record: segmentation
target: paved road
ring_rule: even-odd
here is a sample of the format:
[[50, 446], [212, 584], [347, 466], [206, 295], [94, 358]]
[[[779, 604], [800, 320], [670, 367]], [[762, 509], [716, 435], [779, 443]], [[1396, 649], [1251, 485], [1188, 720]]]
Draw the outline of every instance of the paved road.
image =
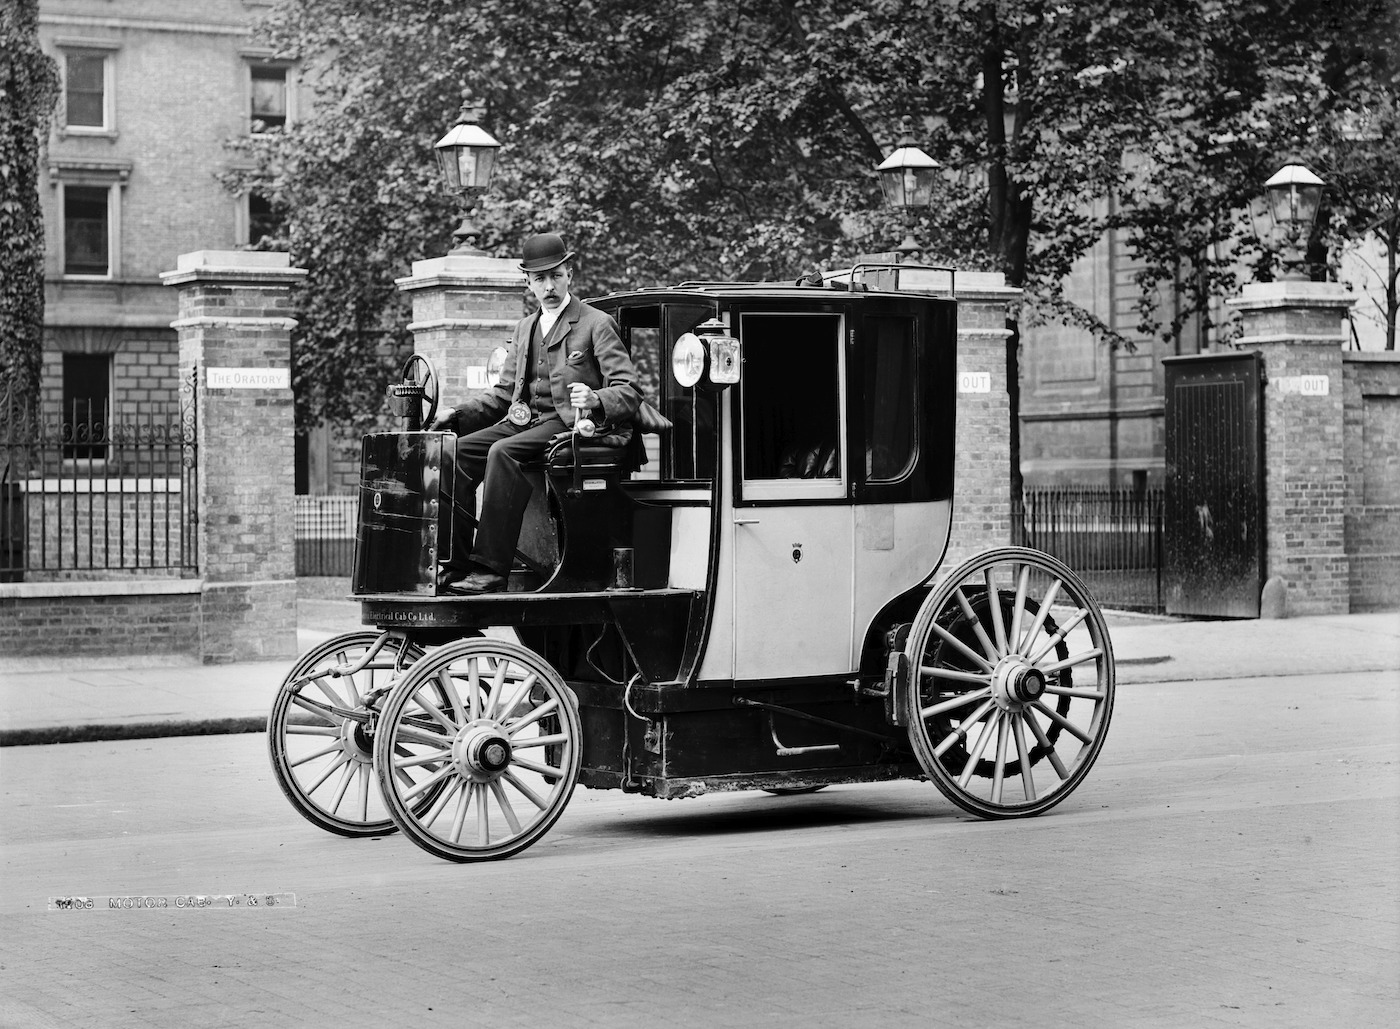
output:
[[[4, 748], [0, 1025], [29, 1027], [458, 1026], [872, 1026], [1293, 1027], [1387, 1025], [1400, 999], [1400, 754], [1400, 674], [1391, 672], [1124, 686], [1101, 762], [1077, 792], [1046, 817], [988, 824], [965, 818], [922, 782], [840, 787], [802, 798], [739, 793], [671, 803], [582, 789], [550, 836], [509, 862], [463, 866], [437, 861], [398, 837], [351, 842], [319, 832], [287, 806], [270, 776], [260, 734]], [[48, 897], [236, 895], [294, 894], [296, 906], [137, 910], [48, 911]]]

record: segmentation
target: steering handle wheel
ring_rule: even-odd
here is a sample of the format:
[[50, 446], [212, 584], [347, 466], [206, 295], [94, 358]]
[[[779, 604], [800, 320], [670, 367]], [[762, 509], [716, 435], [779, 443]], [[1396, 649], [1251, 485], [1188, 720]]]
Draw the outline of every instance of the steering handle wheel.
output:
[[[422, 390], [421, 401], [427, 408], [422, 413], [420, 426], [426, 428], [432, 424], [439, 405], [439, 381], [432, 363], [426, 356], [415, 352], [407, 358], [403, 370], [403, 385], [416, 387]], [[421, 374], [415, 378], [414, 371], [417, 366], [421, 366]]]

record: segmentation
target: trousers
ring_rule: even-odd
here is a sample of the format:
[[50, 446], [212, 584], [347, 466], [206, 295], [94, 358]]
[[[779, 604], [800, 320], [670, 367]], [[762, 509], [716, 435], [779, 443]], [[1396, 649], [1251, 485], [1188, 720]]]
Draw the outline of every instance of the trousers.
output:
[[505, 420], [457, 438], [455, 446], [456, 503], [477, 513], [475, 533], [469, 519], [454, 513], [452, 553], [444, 565], [452, 573], [469, 571], [472, 564], [508, 577], [514, 561], [515, 550], [533, 487], [520, 465], [541, 458], [551, 437], [568, 429], [558, 415], [549, 415], [522, 427]]

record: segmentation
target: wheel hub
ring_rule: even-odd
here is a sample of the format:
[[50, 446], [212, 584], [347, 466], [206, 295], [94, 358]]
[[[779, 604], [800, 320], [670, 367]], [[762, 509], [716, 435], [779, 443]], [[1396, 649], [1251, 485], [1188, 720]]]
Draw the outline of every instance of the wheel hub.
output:
[[998, 707], [1008, 711], [1019, 711], [1042, 696], [1046, 687], [1046, 678], [1043, 672], [1019, 656], [1009, 656], [999, 663], [993, 675], [993, 695]]
[[499, 777], [511, 763], [512, 753], [511, 743], [504, 730], [497, 722], [489, 720], [479, 720], [463, 727], [455, 737], [452, 749], [453, 761], [461, 775], [478, 782], [487, 782]]
[[341, 724], [340, 735], [344, 752], [353, 760], [361, 764], [371, 764], [374, 744], [372, 730], [369, 724], [352, 718], [347, 718]]

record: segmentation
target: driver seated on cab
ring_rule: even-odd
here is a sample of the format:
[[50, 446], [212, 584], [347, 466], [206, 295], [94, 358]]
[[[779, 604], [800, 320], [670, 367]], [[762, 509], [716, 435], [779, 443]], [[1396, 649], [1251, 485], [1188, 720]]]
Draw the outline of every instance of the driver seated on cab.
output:
[[540, 459], [553, 436], [571, 430], [581, 411], [602, 411], [598, 420], [612, 424], [624, 444], [631, 435], [630, 420], [641, 402], [637, 373], [612, 317], [571, 295], [574, 256], [557, 233], [530, 236], [523, 245], [520, 267], [541, 309], [519, 321], [512, 332], [513, 352], [496, 387], [480, 391], [434, 422], [431, 429], [455, 431], [456, 504], [471, 512], [480, 494], [474, 535], [470, 518], [455, 517], [451, 554], [442, 564], [437, 583], [451, 593], [478, 594], [504, 590], [532, 488], [521, 464]]

